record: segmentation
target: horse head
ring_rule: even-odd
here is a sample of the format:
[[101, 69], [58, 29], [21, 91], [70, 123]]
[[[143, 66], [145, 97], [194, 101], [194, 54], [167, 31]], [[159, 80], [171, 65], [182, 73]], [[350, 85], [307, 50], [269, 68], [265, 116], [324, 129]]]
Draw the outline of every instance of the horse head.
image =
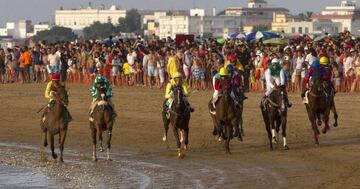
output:
[[69, 102], [68, 97], [69, 95], [65, 87], [63, 86], [57, 86], [54, 95], [56, 102], [63, 104], [66, 106], [67, 106]]
[[96, 84], [97, 95], [96, 99], [99, 101], [105, 101], [107, 89], [106, 91], [105, 83], [104, 82], [100, 82]]
[[319, 96], [323, 95], [324, 91], [324, 87], [323, 82], [321, 79], [316, 79], [313, 83], [313, 85], [311, 87], [310, 92], [315, 95]]
[[221, 95], [224, 99], [224, 100], [228, 101], [230, 99], [231, 89], [232, 91], [231, 82], [232, 81], [228, 80], [225, 79], [221, 81]]
[[183, 97], [184, 97], [183, 93], [182, 88], [181, 86], [176, 86], [178, 87], [175, 87], [173, 91], [174, 91], [174, 101], [176, 109], [181, 110], [181, 109], [184, 105], [184, 102]]
[[273, 85], [275, 86], [273, 91], [272, 92], [269, 97], [269, 101], [271, 106], [282, 110], [286, 108], [287, 106], [285, 104], [285, 90], [286, 90], [283, 86]]

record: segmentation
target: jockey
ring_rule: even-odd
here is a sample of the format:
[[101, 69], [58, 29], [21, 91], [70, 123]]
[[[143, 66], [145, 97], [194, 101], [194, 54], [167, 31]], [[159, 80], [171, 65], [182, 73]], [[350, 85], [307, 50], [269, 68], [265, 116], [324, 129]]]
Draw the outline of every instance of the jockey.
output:
[[[266, 88], [265, 96], [264, 97], [263, 102], [265, 102], [274, 89], [275, 88], [274, 84], [275, 84], [283, 89], [285, 89], [285, 84], [286, 82], [284, 73], [282, 67], [278, 58], [273, 58], [268, 68], [265, 72]], [[291, 107], [292, 105], [289, 101], [287, 97], [287, 95], [285, 95], [286, 97], [284, 100], [288, 107]], [[283, 91], [286, 93], [286, 90]]]
[[[211, 101], [212, 104], [214, 109], [216, 109], [216, 107], [215, 105], [219, 97], [219, 94], [222, 89], [221, 84], [223, 80], [228, 80], [229, 78], [229, 74], [226, 68], [222, 67], [219, 72], [214, 75], [212, 80], [214, 93]], [[214, 114], [216, 112], [209, 112]]]
[[[56, 94], [56, 89], [59, 87], [65, 87], [65, 84], [62, 82], [60, 82], [60, 75], [59, 73], [55, 73], [51, 75], [51, 80], [52, 81], [48, 82], [45, 92], [45, 98], [49, 99], [48, 105], [44, 111], [42, 119], [43, 124], [46, 118], [46, 115], [53, 106], [55, 102], [54, 95], [55, 92]], [[66, 112], [68, 113], [68, 120], [69, 122], [72, 121], [72, 117], [67, 109], [65, 104], [64, 104]]]
[[335, 89], [332, 82], [334, 74], [333, 73], [333, 69], [331, 65], [329, 63], [329, 59], [327, 57], [324, 57], [320, 58], [320, 63], [324, 70], [322, 80], [327, 83], [330, 87], [331, 91], [325, 91], [328, 92], [336, 94], [335, 93]]
[[[238, 65], [242, 66], [241, 65], [239, 62], [236, 66], [233, 66], [233, 64], [229, 64], [226, 66], [226, 70], [228, 71], [231, 82], [231, 85], [236, 88], [238, 95], [243, 88], [242, 82], [243, 70], [240, 69]], [[244, 97], [243, 95], [242, 99], [243, 98], [242, 100], [246, 100], [247, 98], [243, 92]], [[235, 101], [237, 100], [235, 99], [234, 99]]]
[[194, 110], [190, 105], [187, 99], [190, 95], [190, 93], [188, 85], [183, 79], [182, 74], [179, 72], [175, 72], [173, 75], [173, 77], [168, 83], [166, 87], [165, 98], [165, 107], [168, 107], [166, 108], [171, 109], [172, 104], [174, 100], [173, 95], [173, 91], [174, 87], [179, 87], [181, 86], [184, 97], [185, 104], [188, 106], [191, 112], [194, 112]]
[[95, 79], [93, 83], [93, 85], [91, 89], [91, 95], [93, 99], [92, 103], [91, 104], [89, 113], [90, 117], [90, 121], [93, 121], [93, 112], [98, 102], [97, 99], [97, 85], [99, 84], [106, 88], [106, 100], [112, 109], [113, 111], [113, 118], [115, 118], [117, 116], [114, 105], [111, 100], [113, 94], [112, 92], [112, 88], [108, 80], [100, 74], [98, 74]]

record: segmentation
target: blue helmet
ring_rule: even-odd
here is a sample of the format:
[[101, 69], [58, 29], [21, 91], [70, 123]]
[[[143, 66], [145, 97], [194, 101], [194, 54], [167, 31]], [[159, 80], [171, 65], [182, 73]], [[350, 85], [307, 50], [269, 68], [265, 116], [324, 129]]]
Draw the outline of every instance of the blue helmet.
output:
[[320, 67], [320, 62], [317, 60], [316, 60], [312, 62], [311, 67], [314, 68], [315, 68], [315, 69]]
[[226, 66], [226, 70], [229, 72], [233, 72], [234, 68], [235, 67], [231, 64], [229, 64]]

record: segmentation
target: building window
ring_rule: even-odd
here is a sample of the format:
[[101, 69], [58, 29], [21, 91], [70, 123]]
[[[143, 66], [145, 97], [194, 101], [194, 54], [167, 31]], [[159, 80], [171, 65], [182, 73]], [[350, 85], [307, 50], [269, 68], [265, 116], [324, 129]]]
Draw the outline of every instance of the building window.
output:
[[77, 25], [76, 21], [74, 21], [74, 25]]
[[295, 27], [292, 27], [292, 33], [296, 33], [296, 31]]
[[339, 33], [339, 31], [338, 27], [335, 27], [335, 33]]
[[304, 28], [300, 27], [298, 29], [298, 33], [301, 34], [302, 34], [303, 30], [302, 29]]
[[307, 27], [305, 27], [305, 33], [308, 34], [309, 32], [309, 28]]
[[344, 27], [344, 30], [345, 32], [348, 31], [348, 27]]

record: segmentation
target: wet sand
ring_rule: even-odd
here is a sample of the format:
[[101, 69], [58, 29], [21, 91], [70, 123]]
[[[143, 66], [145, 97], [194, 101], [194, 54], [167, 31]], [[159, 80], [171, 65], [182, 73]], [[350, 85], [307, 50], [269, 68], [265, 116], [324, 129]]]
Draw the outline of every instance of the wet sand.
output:
[[[21, 188], [24, 182], [30, 185], [32, 181], [41, 187], [82, 188], [270, 188], [360, 188], [360, 117], [360, 94], [337, 94], [336, 101], [339, 114], [339, 128], [332, 127], [329, 133], [320, 136], [320, 146], [313, 145], [311, 128], [303, 105], [298, 94], [290, 94], [293, 107], [289, 110], [288, 125], [288, 137], [289, 151], [283, 151], [280, 144], [274, 151], [269, 151], [266, 133], [258, 105], [262, 94], [248, 94], [249, 98], [245, 103], [244, 116], [245, 142], [231, 140], [232, 155], [225, 155], [222, 143], [215, 140], [211, 134], [212, 124], [207, 109], [207, 103], [211, 95], [210, 91], [193, 93], [190, 102], [196, 110], [190, 122], [190, 148], [183, 159], [177, 159], [173, 134], [170, 129], [168, 142], [162, 142], [163, 131], [160, 111], [164, 90], [137, 88], [114, 88], [114, 100], [119, 116], [114, 127], [112, 147], [112, 162], [106, 162], [104, 153], [99, 153], [99, 162], [95, 163], [91, 162], [91, 145], [87, 114], [91, 99], [89, 95], [90, 86], [82, 85], [70, 85], [70, 103], [69, 108], [75, 120], [70, 124], [65, 146], [64, 165], [51, 159], [49, 149], [40, 148], [42, 137], [39, 124], [40, 115], [35, 112], [47, 102], [43, 97], [45, 84], [36, 84], [24, 85], [0, 85], [0, 98], [2, 105], [0, 112], [1, 121], [0, 144], [0, 182], [8, 167], [13, 168], [15, 174], [19, 173], [39, 175], [12, 185]], [[13, 179], [5, 179], [12, 183]]]

